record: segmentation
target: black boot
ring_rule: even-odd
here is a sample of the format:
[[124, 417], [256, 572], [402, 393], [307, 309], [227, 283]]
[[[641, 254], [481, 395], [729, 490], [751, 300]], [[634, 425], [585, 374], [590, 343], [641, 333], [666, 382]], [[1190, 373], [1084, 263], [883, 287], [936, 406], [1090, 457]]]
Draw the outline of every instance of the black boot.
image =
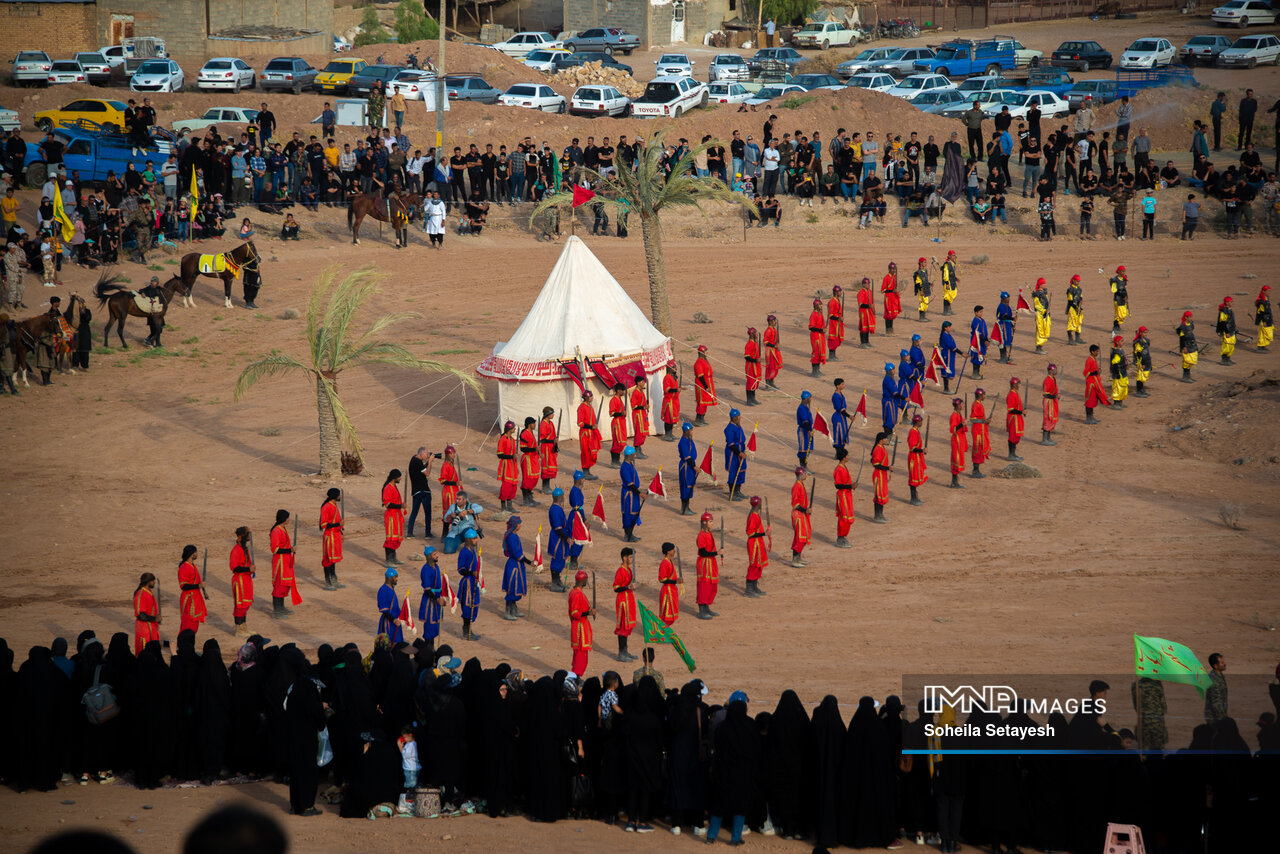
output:
[[695, 420], [693, 422], [695, 426], [702, 426], [706, 424], [705, 418], [704, 414], [696, 414]]
[[639, 542], [641, 539], [633, 534], [633, 527], [627, 527], [623, 529], [625, 534], [624, 541], [627, 542]]
[[847, 538], [843, 536], [838, 536], [835, 542], [835, 546], [838, 548], [851, 548], [851, 544], [849, 543]]
[[701, 620], [708, 620], [712, 618], [709, 608], [703, 604], [699, 604], [698, 609], [697, 618]]
[[860, 349], [867, 349], [871, 348], [869, 341], [869, 333], [860, 331], [859, 336], [860, 341], [859, 346]]
[[976, 479], [983, 479], [987, 476], [982, 472], [978, 463], [973, 463], [970, 477]]
[[917, 506], [921, 505], [924, 503], [918, 496], [917, 486], [910, 486], [910, 504]]
[[943, 389], [944, 393], [949, 393], [950, 389], [950, 377], [944, 375], [942, 378], [943, 385]]
[[799, 568], [807, 565], [801, 560], [801, 553], [793, 550], [790, 566]]
[[877, 503], [873, 503], [874, 513], [872, 522], [878, 524], [886, 524], [887, 522], [883, 514], [883, 505]]
[[888, 317], [885, 321], [886, 332], [889, 334], [893, 334], [893, 319], [888, 319]]
[[953, 473], [951, 477], [951, 481], [950, 488], [957, 489], [964, 489], [965, 487], [959, 482], [957, 474]]
[[1136, 388], [1134, 394], [1135, 397], [1141, 397], [1143, 398], [1151, 396], [1149, 394], [1145, 389], [1145, 383], [1139, 380], [1136, 384]]
[[482, 638], [471, 630], [471, 621], [464, 619], [463, 622], [463, 639], [465, 640], [474, 641], [479, 640]]
[[329, 566], [324, 566], [323, 568], [325, 579], [325, 590], [331, 590], [336, 589], [333, 568]]
[[52, 385], [51, 380], [51, 372], [47, 370], [41, 370], [41, 376], [42, 380], [41, 385], [47, 386]]
[[756, 597], [762, 597], [766, 595], [766, 591], [762, 590], [759, 586], [759, 580], [755, 581], [749, 582], [752, 586]]
[[551, 482], [549, 478], [543, 478], [542, 481], [541, 492], [544, 494], [551, 494], [553, 490], [550, 484]]
[[392, 565], [399, 565], [400, 562], [396, 554], [396, 549], [384, 548], [384, 559], [387, 564]]
[[1007, 363], [1007, 352], [1005, 347], [1001, 347], [999, 351], [999, 363]]
[[1187, 368], [1183, 368], [1181, 382], [1188, 383], [1196, 382], [1191, 376], [1191, 371]]
[[744, 596], [751, 598], [757, 598], [759, 594], [755, 591], [755, 581], [747, 580], [745, 584]]
[[771, 379], [766, 381], [766, 387], [774, 390], [778, 389], [776, 382]]
[[1050, 446], [1058, 444], [1051, 438], [1052, 434], [1051, 431], [1042, 430], [1042, 440], [1041, 444]]
[[672, 442], [676, 440], [673, 430], [674, 425], [664, 423], [664, 433], [662, 437], [663, 441]]
[[534, 493], [533, 489], [528, 489], [526, 497], [526, 506], [538, 506], [539, 502], [534, 498]]
[[746, 406], [755, 406], [759, 404], [756, 400], [756, 392], [753, 390], [746, 390]]
[[953, 314], [950, 302], [944, 300], [943, 305], [943, 316], [950, 316]]
[[1042, 345], [1036, 344], [1034, 352], [1037, 354], [1044, 354], [1044, 350]]
[[1228, 356], [1223, 355], [1221, 358], [1221, 363], [1224, 365], [1231, 365], [1235, 364], [1233, 360]]
[[592, 473], [590, 467], [584, 468], [584, 479], [593, 481], [598, 480], [598, 476]]
[[284, 605], [284, 601], [282, 597], [272, 597], [273, 609], [271, 616], [275, 619], [284, 619], [289, 617], [291, 612], [286, 609]]
[[637, 660], [637, 656], [629, 653], [628, 648], [628, 636], [618, 636], [619, 650], [618, 660], [624, 662], [628, 662]]
[[614, 468], [618, 468], [620, 464], [620, 454], [618, 453], [610, 452], [611, 457], [611, 461], [610, 466]]
[[1100, 423], [1100, 421], [1094, 417], [1094, 409], [1086, 407], [1086, 416], [1085, 423], [1091, 425]]
[[1010, 461], [1021, 461], [1023, 458], [1016, 454], [1017, 446], [1015, 442], [1008, 442], [1008, 449], [1009, 451], [1007, 459]]
[[828, 360], [833, 361], [838, 360], [837, 351], [834, 349], [828, 348]]
[[971, 378], [976, 379], [980, 379], [981, 377], [979, 367], [978, 365], [973, 365], [972, 368]]
[[516, 621], [518, 618], [515, 609], [515, 602], [509, 601], [505, 603], [505, 611], [502, 618], [507, 621]]
[[681, 505], [681, 510], [680, 515], [685, 516], [690, 516], [695, 514], [689, 507], [690, 502], [686, 500], [682, 500]]
[[918, 322], [927, 322], [927, 313], [924, 311], [918, 311]]
[[551, 572], [552, 578], [549, 588], [552, 592], [566, 592], [568, 588], [563, 584], [561, 572]]
[[814, 362], [811, 366], [811, 377], [821, 377], [820, 366]]

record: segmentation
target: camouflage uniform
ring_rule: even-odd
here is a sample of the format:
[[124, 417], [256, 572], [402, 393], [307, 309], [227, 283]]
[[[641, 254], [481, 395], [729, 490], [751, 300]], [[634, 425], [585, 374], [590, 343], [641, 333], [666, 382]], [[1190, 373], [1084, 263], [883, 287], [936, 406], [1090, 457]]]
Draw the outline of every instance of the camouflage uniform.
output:
[[151, 247], [152, 237], [152, 219], [149, 205], [140, 205], [137, 211], [132, 217], [131, 222], [134, 231], [139, 262], [146, 264], [145, 252]]
[[1212, 685], [1206, 690], [1204, 707], [1206, 724], [1214, 725], [1228, 716], [1228, 690], [1225, 676], [1221, 672], [1211, 669], [1209, 673]]
[[1139, 713], [1139, 746], [1141, 750], [1163, 750], [1168, 742], [1168, 734], [1165, 722], [1167, 707], [1165, 694], [1162, 682], [1148, 677], [1143, 677], [1135, 682], [1131, 687], [1135, 708]]

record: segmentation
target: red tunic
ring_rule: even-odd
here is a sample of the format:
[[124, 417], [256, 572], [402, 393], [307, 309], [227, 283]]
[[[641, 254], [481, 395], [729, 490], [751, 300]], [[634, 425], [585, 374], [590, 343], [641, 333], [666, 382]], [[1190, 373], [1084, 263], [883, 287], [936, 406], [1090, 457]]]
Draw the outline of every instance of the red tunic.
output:
[[1100, 380], [1099, 376], [1100, 370], [1097, 360], [1090, 356], [1086, 360], [1083, 373], [1086, 379], [1086, 395], [1085, 406], [1089, 409], [1095, 408], [1100, 405], [1110, 405], [1110, 401]]
[[802, 551], [811, 539], [811, 521], [809, 513], [809, 503], [808, 494], [803, 482], [797, 480], [791, 487], [791, 496], [793, 535], [791, 550], [798, 553]]
[[579, 429], [579, 439], [581, 464], [584, 470], [588, 470], [595, 464], [601, 445], [601, 440], [596, 422], [596, 414], [594, 409], [586, 400], [579, 404], [577, 412], [577, 422]]
[[1021, 439], [1024, 433], [1024, 424], [1023, 404], [1019, 392], [1011, 390], [1006, 399], [1007, 414], [1006, 421], [1008, 433], [1008, 441], [1016, 445]]
[[877, 445], [871, 452], [871, 462], [873, 466], [873, 483], [874, 491], [873, 500], [875, 504], [882, 506], [886, 505], [888, 501], [888, 487], [891, 473], [889, 453], [883, 445]]
[[838, 348], [844, 340], [845, 328], [843, 314], [843, 305], [840, 299], [834, 296], [828, 301], [827, 308], [828, 321], [827, 338], [827, 345], [829, 349], [834, 350]]
[[966, 456], [968, 449], [968, 434], [966, 429], [964, 416], [958, 412], [953, 412], [950, 417], [951, 449], [951, 474], [956, 475], [965, 472], [966, 462]]
[[538, 435], [541, 475], [544, 480], [554, 480], [558, 473], [558, 432], [554, 421], [551, 416], [545, 416], [539, 424]]
[[615, 609], [617, 621], [615, 635], [626, 637], [630, 636], [636, 625], [637, 619], [637, 607], [635, 594], [631, 587], [633, 580], [632, 572], [626, 566], [622, 566], [617, 569], [613, 583], [615, 594]]
[[319, 527], [322, 532], [322, 566], [329, 566], [335, 565], [343, 559], [343, 531], [342, 526], [343, 520], [337, 500], [326, 500], [322, 506], [319, 523]]
[[810, 333], [811, 355], [811, 364], [818, 365], [825, 364], [827, 356], [826, 340], [825, 336], [826, 322], [821, 309], [814, 309], [809, 316], [808, 328]]
[[783, 365], [782, 355], [779, 346], [779, 334], [775, 328], [767, 327], [763, 334], [763, 342], [765, 350], [765, 367], [764, 376], [767, 381], [772, 381], [778, 376]]
[[398, 549], [404, 540], [404, 533], [405, 515], [403, 501], [399, 488], [395, 483], [386, 483], [382, 490], [381, 501], [384, 507], [384, 528], [385, 532], [384, 549]]
[[498, 438], [497, 447], [498, 464], [497, 475], [499, 483], [499, 497], [501, 501], [509, 500], [515, 497], [518, 481], [518, 470], [516, 456], [517, 452], [516, 441], [513, 436], [503, 434]]
[[446, 460], [442, 462], [437, 481], [441, 483], [442, 507], [441, 513], [442, 517], [456, 501], [457, 494], [460, 490], [460, 480], [457, 468], [453, 462]]
[[593, 630], [589, 617], [590, 603], [583, 589], [575, 588], [570, 591], [568, 599], [568, 607], [570, 620], [571, 646], [573, 653], [573, 673], [581, 675], [586, 673], [588, 655], [592, 648], [593, 640]]
[[658, 616], [667, 625], [671, 625], [679, 618], [679, 575], [673, 562], [669, 558], [665, 558], [660, 562], [658, 579], [661, 586]]
[[143, 588], [136, 591], [134, 595], [135, 631], [135, 655], [140, 655], [147, 643], [151, 641], [156, 641], [160, 640], [158, 625], [154, 620], [141, 620], [139, 616], [148, 615], [154, 618], [159, 618], [158, 603], [150, 590]]
[[626, 406], [625, 400], [621, 395], [610, 398], [608, 408], [610, 418], [611, 440], [610, 453], [615, 454], [621, 454], [627, 445], [628, 432]]
[[697, 569], [697, 591], [696, 600], [699, 605], [711, 605], [716, 597], [719, 577], [718, 552], [714, 535], [708, 531], [700, 531], [697, 536], [696, 543], [698, 552]]
[[990, 456], [989, 424], [979, 423], [980, 419], [986, 419], [985, 408], [980, 401], [975, 400], [970, 411], [970, 418], [972, 438], [972, 448], [971, 457], [973, 464], [979, 465], [985, 462]]
[[704, 415], [709, 407], [717, 405], [718, 401], [715, 388], [714, 372], [710, 364], [704, 356], [700, 355], [694, 363], [695, 381], [695, 406], [697, 414]]
[[661, 417], [664, 424], [673, 425], [680, 421], [680, 410], [679, 383], [677, 377], [667, 373], [663, 378], [662, 385], [663, 399], [661, 413]]
[[874, 312], [874, 294], [870, 287], [864, 286], [859, 290], [857, 295], [859, 314], [859, 333], [874, 334], [876, 327], [876, 316]]
[[650, 403], [646, 392], [637, 386], [632, 392], [630, 398], [632, 437], [633, 445], [639, 450], [644, 444], [647, 437], [651, 431], [649, 417]]
[[746, 386], [746, 391], [755, 391], [759, 389], [761, 383], [762, 371], [758, 342], [753, 338], [749, 338], [745, 344], [744, 351]]
[[896, 273], [887, 273], [882, 282], [881, 291], [884, 296], [884, 317], [886, 321], [894, 320], [901, 312], [901, 302], [899, 293]]
[[270, 531], [270, 543], [272, 558], [272, 597], [283, 598], [296, 589], [295, 566], [295, 557], [290, 537], [285, 524], [277, 524]]
[[926, 457], [926, 452], [920, 432], [914, 425], [908, 433], [907, 442], [909, 451], [908, 456], [909, 486], [919, 487], [928, 481]]
[[1058, 387], [1056, 379], [1053, 375], [1047, 375], [1043, 382], [1043, 397], [1042, 401], [1043, 417], [1042, 430], [1051, 431], [1055, 429], [1059, 418]]
[[836, 495], [837, 533], [839, 537], [847, 537], [855, 518], [854, 507], [854, 484], [853, 479], [846, 465], [842, 462], [835, 467], [833, 475]]
[[763, 569], [769, 565], [769, 559], [766, 528], [758, 512], [754, 510], [749, 513], [746, 528], [748, 562], [747, 580], [758, 581], [762, 574]]
[[234, 604], [233, 616], [238, 617], [244, 617], [252, 606], [254, 597], [253, 574], [253, 566], [248, 554], [244, 547], [237, 543], [231, 550], [229, 558], [229, 564], [232, 574], [231, 586]]
[[541, 461], [537, 436], [532, 428], [526, 427], [519, 433], [520, 471], [521, 479], [520, 488], [530, 490], [536, 487], [541, 475]]
[[180, 592], [180, 631], [187, 630], [198, 631], [199, 625], [207, 619], [207, 608], [204, 596], [200, 588], [202, 578], [199, 570], [193, 563], [184, 561], [178, 569], [178, 581]]

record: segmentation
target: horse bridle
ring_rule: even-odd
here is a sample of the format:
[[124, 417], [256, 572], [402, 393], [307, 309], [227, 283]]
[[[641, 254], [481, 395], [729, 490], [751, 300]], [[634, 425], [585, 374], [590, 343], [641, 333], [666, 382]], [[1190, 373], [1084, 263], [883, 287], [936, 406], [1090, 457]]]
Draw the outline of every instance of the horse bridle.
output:
[[259, 268], [261, 257], [252, 241], [248, 241], [245, 245], [249, 248], [252, 253], [252, 257], [240, 266], [242, 269], [260, 272]]

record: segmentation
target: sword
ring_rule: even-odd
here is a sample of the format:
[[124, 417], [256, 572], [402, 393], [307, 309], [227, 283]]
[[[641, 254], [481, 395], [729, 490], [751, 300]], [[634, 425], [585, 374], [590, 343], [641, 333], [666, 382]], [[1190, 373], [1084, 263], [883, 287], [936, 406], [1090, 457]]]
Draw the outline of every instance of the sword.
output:
[[593, 568], [591, 572], [592, 584], [592, 617], [594, 618], [597, 605], [596, 582], [596, 572]]
[[[205, 546], [203, 560], [203, 567], [201, 575], [202, 585], [202, 593], [204, 590], [204, 579], [207, 573], [207, 564], [208, 550]], [[207, 593], [203, 593], [206, 599], [208, 598]]]
[[816, 491], [816, 476], [810, 479], [811, 481], [808, 498], [808, 502], [809, 512], [812, 513], [814, 494]]
[[722, 513], [720, 524], [719, 557], [723, 557], [724, 553], [724, 516]]
[[929, 433], [931, 421], [930, 416], [926, 416], [926, 431], [923, 445], [923, 449], [927, 450], [929, 442]]
[[767, 495], [764, 498], [764, 502], [766, 517], [766, 529], [768, 536], [769, 549], [772, 550], [771, 517]]
[[248, 550], [251, 569], [251, 579], [256, 577], [256, 561], [254, 556], [253, 541], [253, 537], [251, 533], [248, 542]]
[[897, 433], [895, 431], [894, 438], [894, 442], [893, 451], [891, 457], [890, 468], [892, 468], [896, 461], [896, 453], [899, 443], [899, 438]]
[[676, 552], [676, 563], [678, 572], [678, 576], [680, 584], [683, 585], [683, 567], [681, 554], [678, 545], [675, 550]]

